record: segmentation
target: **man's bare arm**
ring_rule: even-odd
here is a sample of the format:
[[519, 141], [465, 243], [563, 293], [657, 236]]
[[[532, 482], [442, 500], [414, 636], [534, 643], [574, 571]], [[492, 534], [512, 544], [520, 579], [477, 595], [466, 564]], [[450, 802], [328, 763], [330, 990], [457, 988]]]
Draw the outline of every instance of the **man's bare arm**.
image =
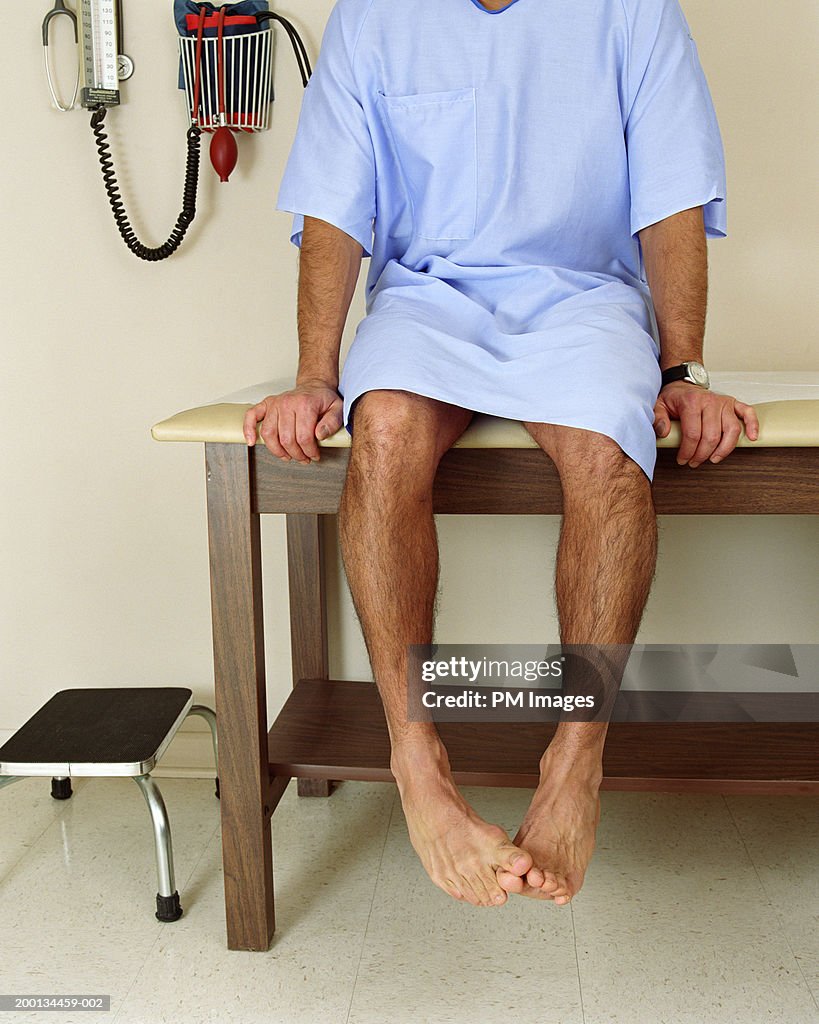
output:
[[311, 217], [305, 217], [299, 260], [297, 319], [299, 343], [299, 360], [297, 384], [321, 382], [334, 388], [338, 385], [339, 354], [343, 331], [360, 271], [363, 250], [359, 242], [333, 225]]
[[707, 301], [708, 266], [702, 207], [696, 207], [674, 215], [647, 227], [639, 233], [646, 273], [656, 314], [661, 344], [660, 366], [664, 369], [691, 360], [702, 362]]
[[332, 436], [342, 425], [342, 400], [338, 393], [340, 348], [343, 330], [359, 275], [363, 250], [359, 242], [335, 226], [316, 218], [305, 216], [299, 259], [297, 314], [299, 357], [296, 387], [291, 391], [268, 397], [247, 412], [244, 423], [244, 433], [249, 445], [255, 444], [257, 423], [261, 420], [260, 435], [271, 452], [286, 461], [294, 459], [305, 464], [320, 457], [317, 440]]
[[[664, 369], [689, 361], [703, 361], [703, 351], [708, 287], [707, 245], [702, 207], [696, 207], [673, 215], [643, 229], [639, 234], [647, 278], [656, 314], [660, 345], [660, 367]], [[758, 437], [758, 421], [753, 407], [728, 396], [704, 390], [690, 383], [679, 381], [662, 387], [655, 406], [655, 431], [661, 438], [669, 434], [671, 418], [680, 420], [682, 439], [676, 461], [694, 468], [707, 460], [718, 463], [734, 449], [745, 425], [746, 435], [753, 441]]]

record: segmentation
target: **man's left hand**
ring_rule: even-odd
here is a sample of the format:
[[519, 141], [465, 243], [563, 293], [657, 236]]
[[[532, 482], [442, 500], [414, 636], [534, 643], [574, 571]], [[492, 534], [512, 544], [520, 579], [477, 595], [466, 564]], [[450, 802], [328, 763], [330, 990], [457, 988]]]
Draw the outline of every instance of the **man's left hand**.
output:
[[654, 408], [655, 415], [654, 428], [658, 438], [666, 437], [670, 431], [670, 420], [680, 420], [682, 438], [677, 458], [678, 464], [695, 468], [707, 460], [717, 464], [735, 448], [744, 427], [746, 436], [753, 442], [759, 437], [759, 424], [754, 408], [727, 395], [719, 394], [684, 381], [677, 381], [665, 386], [660, 392]]

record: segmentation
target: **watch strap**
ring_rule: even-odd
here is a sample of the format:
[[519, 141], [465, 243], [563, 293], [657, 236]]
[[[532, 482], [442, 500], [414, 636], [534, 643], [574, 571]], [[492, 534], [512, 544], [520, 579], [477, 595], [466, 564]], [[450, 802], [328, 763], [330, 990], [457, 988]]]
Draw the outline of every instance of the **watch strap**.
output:
[[688, 372], [688, 363], [684, 363], [665, 369], [662, 373], [662, 387], [685, 378]]
[[702, 382], [696, 379], [696, 376], [692, 374], [691, 367], [693, 365], [704, 369], [700, 363], [688, 361], [676, 366], [670, 367], [663, 371], [661, 377], [661, 387], [680, 380], [685, 380], [696, 385], [707, 389], [709, 386], [706, 370], [706, 379]]

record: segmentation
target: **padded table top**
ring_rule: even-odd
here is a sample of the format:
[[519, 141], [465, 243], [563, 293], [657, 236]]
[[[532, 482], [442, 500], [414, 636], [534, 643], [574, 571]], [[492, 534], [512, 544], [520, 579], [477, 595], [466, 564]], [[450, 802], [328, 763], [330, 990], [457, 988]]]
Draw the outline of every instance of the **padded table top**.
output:
[[[711, 371], [712, 390], [731, 395], [755, 406], [760, 421], [760, 436], [756, 442], [749, 441], [743, 434], [737, 444], [749, 447], [819, 447], [819, 372], [751, 372]], [[156, 441], [185, 441], [246, 444], [242, 429], [246, 409], [270, 395], [293, 387], [293, 378], [280, 378], [259, 383], [180, 412], [153, 425], [150, 432]], [[456, 443], [458, 448], [536, 448], [536, 444], [520, 422], [477, 413], [470, 426]], [[321, 443], [322, 447], [342, 448], [350, 445], [350, 434], [343, 428]], [[657, 441], [658, 447], [680, 447], [679, 422], [672, 422], [670, 435]]]

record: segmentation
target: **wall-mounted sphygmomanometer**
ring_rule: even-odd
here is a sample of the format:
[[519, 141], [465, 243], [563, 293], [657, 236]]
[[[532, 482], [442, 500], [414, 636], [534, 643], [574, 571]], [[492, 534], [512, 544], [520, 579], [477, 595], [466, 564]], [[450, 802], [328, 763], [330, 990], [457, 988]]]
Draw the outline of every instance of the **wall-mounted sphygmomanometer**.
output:
[[[272, 67], [273, 39], [270, 22], [278, 21], [290, 36], [304, 87], [312, 72], [303, 42], [295, 28], [283, 17], [267, 9], [267, 0], [248, 0], [220, 5], [192, 0], [174, 0], [173, 11], [179, 39], [180, 68], [178, 86], [184, 91], [188, 110], [187, 157], [182, 209], [167, 242], [152, 248], [139, 241], [127, 217], [114, 172], [109, 143], [102, 125], [108, 108], [120, 104], [120, 82], [132, 77], [135, 63], [124, 53], [122, 0], [80, 0], [77, 14], [65, 6], [64, 0], [55, 0], [55, 6], [47, 13], [42, 24], [45, 70], [52, 101], [58, 111], [72, 111], [79, 95], [81, 106], [92, 111], [91, 120], [106, 190], [118, 230], [129, 249], [142, 260], [160, 261], [175, 253], [195, 216], [202, 132], [211, 133], [210, 159], [221, 181], [227, 181], [239, 155], [234, 132], [253, 133], [268, 129], [269, 105], [273, 98]], [[71, 101], [63, 104], [56, 91], [49, 56], [50, 27], [55, 18], [62, 16], [71, 20], [78, 52], [77, 76]]]

